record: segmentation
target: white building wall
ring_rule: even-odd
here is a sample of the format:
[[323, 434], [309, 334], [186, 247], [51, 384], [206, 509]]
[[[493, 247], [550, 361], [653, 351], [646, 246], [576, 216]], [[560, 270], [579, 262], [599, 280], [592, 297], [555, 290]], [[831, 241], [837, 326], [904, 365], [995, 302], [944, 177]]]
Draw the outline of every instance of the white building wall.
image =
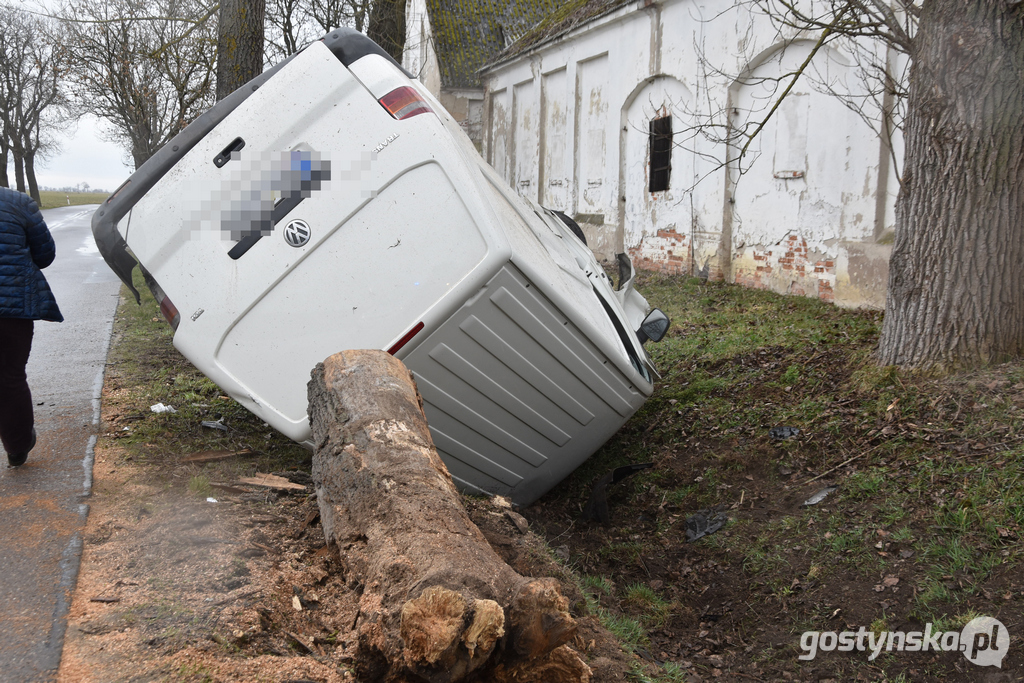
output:
[[421, 81], [434, 96], [440, 98], [441, 90], [440, 71], [436, 52], [431, 39], [432, 30], [425, 0], [407, 0], [406, 9], [406, 39], [402, 62], [402, 66], [410, 73]]
[[[734, 163], [738, 150], [725, 148], [725, 126], [757, 126], [775, 101], [766, 87], [804, 61], [813, 43], [793, 35], [784, 49], [772, 25], [740, 6], [727, 11], [688, 0], [666, 0], [660, 3], [633, 3], [485, 73], [484, 156], [520, 192], [581, 219], [590, 245], [602, 259], [626, 250], [640, 267], [692, 274], [835, 301], [845, 305], [882, 307], [887, 276], [888, 246], [896, 181], [889, 155], [878, 136], [856, 113], [803, 78], [760, 133], [741, 164]], [[649, 193], [648, 125], [652, 117], [672, 115], [675, 142], [669, 191]], [[822, 49], [812, 60], [813, 79], [840, 91], [861, 88], [850, 57], [840, 47]], [[732, 80], [708, 74], [706, 64], [720, 65], [723, 72], [742, 75]], [[693, 129], [710, 118], [720, 127], [709, 129], [713, 142]]]

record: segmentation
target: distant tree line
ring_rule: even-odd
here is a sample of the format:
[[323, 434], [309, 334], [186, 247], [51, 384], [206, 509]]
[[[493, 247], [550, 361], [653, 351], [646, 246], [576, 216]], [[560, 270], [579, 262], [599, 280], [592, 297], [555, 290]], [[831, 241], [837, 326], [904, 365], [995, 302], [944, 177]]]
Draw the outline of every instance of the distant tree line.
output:
[[15, 188], [39, 200], [39, 190], [35, 174], [36, 161], [52, 149], [52, 133], [67, 120], [66, 97], [63, 81], [67, 74], [66, 50], [60, 43], [51, 39], [51, 21], [27, 13], [12, 5], [0, 4], [0, 127], [0, 185], [10, 188], [9, 165], [13, 160]]

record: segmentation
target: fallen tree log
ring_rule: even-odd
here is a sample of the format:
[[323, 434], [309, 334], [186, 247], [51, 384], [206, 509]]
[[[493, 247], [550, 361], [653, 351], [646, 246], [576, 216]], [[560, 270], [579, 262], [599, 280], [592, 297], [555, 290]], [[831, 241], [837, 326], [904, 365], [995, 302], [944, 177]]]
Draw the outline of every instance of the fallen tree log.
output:
[[309, 384], [309, 410], [315, 446], [313, 473], [324, 532], [329, 542], [337, 545], [347, 580], [362, 590], [355, 628], [358, 634], [357, 674], [362, 680], [453, 682], [473, 678], [498, 682], [589, 681], [591, 670], [567, 644], [577, 628], [556, 580], [523, 578], [500, 559], [468, 517], [450, 475], [433, 446], [413, 377], [400, 361], [381, 351], [344, 351], [316, 366]]

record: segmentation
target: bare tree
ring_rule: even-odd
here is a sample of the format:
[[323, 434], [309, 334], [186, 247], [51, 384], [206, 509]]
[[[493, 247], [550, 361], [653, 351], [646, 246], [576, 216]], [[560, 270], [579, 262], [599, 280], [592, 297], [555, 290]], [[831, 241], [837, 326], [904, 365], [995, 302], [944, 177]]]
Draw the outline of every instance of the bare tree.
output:
[[[866, 83], [859, 100], [819, 82], [820, 90], [844, 96], [847, 106], [862, 114], [883, 137], [901, 129], [906, 152], [896, 207], [896, 236], [890, 263], [886, 310], [878, 354], [878, 362], [909, 367], [934, 368], [970, 367], [1024, 355], [1024, 115], [1024, 3], [1018, 1], [886, 0], [752, 0], [742, 3], [774, 21], [780, 37], [811, 39], [814, 45], [807, 60], [768, 84], [764, 110], [745, 125], [734, 125], [722, 110], [697, 122], [679, 142], [699, 152], [701, 136], [729, 148], [728, 158], [715, 160], [738, 174], [749, 165], [754, 141], [781, 106], [799, 78], [814, 79], [812, 57], [831, 42], [842, 41], [856, 57]], [[706, 61], [709, 79], [726, 76]], [[903, 73], [894, 68], [901, 61], [910, 67]]]
[[366, 34], [398, 62], [401, 63], [404, 51], [406, 31], [406, 0], [373, 0], [370, 10]]
[[35, 160], [53, 146], [48, 132], [61, 123], [59, 108], [66, 102], [60, 81], [64, 73], [64, 52], [58, 43], [48, 40], [43, 20], [13, 7], [0, 5], [0, 119], [3, 129], [3, 143], [0, 149], [3, 165], [3, 185], [8, 186], [7, 167], [8, 155], [13, 156], [17, 190], [26, 192], [39, 202], [39, 191], [35, 173]]
[[266, 53], [267, 61], [276, 62], [295, 53], [314, 38], [308, 19], [304, 0], [268, 0], [265, 7], [266, 37]]
[[267, 0], [266, 11], [267, 41], [266, 45], [267, 61], [273, 63], [296, 52], [311, 42], [340, 27], [352, 27], [359, 31], [365, 31], [370, 13], [371, 0]]
[[365, 32], [369, 20], [372, 2], [368, 0], [309, 0], [309, 15], [321, 33], [326, 33], [343, 26], [350, 26], [361, 32]]
[[215, 6], [207, 6], [199, 0], [77, 0], [66, 4], [59, 12], [61, 37], [67, 46], [71, 76], [76, 83], [74, 105], [77, 111], [92, 113], [109, 125], [109, 137], [129, 152], [137, 169], [166, 142], [213, 103], [216, 43]]

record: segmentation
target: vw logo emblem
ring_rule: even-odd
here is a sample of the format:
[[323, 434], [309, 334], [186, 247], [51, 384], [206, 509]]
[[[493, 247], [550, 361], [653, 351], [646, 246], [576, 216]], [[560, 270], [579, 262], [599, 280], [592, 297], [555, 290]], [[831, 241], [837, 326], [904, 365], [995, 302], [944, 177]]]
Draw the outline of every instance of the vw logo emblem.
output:
[[293, 220], [287, 224], [284, 230], [284, 239], [290, 246], [298, 248], [307, 244], [311, 236], [311, 231], [307, 223], [301, 220]]

